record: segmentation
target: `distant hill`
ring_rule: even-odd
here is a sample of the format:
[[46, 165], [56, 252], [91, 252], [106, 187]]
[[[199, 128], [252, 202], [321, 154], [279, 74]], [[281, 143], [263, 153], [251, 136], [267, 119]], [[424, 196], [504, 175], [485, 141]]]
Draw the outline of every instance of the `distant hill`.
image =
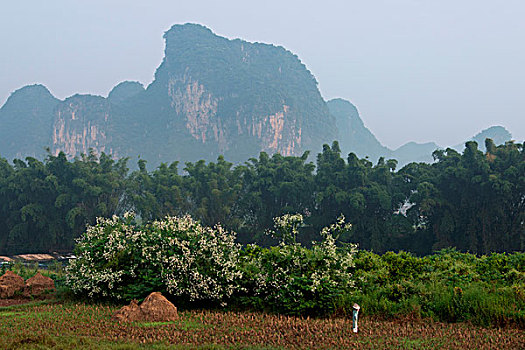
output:
[[52, 146], [51, 139], [54, 114], [54, 109], [60, 101], [54, 97], [52, 95], [47, 88], [41, 85], [26, 86], [12, 93], [4, 105], [0, 109], [0, 156], [7, 157], [10, 161], [14, 158], [24, 158], [28, 156], [42, 158], [46, 153], [44, 148]]
[[[147, 160], [152, 168], [163, 162], [179, 161], [214, 160], [220, 155], [233, 162], [243, 162], [262, 151], [287, 155], [300, 155], [305, 151], [320, 152], [323, 144], [338, 140], [344, 155], [353, 152], [374, 162], [380, 157], [399, 159], [399, 166], [412, 161], [432, 161], [431, 153], [439, 146], [434, 143], [409, 143], [395, 150], [391, 150], [381, 144], [360, 118], [357, 108], [348, 101], [337, 99], [326, 102], [322, 99], [315, 78], [297, 56], [282, 47], [266, 44], [248, 42], [238, 39], [232, 40], [218, 36], [206, 27], [195, 24], [175, 25], [165, 33], [165, 55], [152, 83], [146, 88], [139, 82], [123, 82], [116, 85], [106, 98], [92, 95], [74, 95], [62, 101], [53, 97], [46, 87], [39, 85], [26, 86], [14, 92], [0, 110], [0, 156], [8, 159], [45, 156], [47, 146], [53, 155], [63, 150], [70, 158], [86, 154], [92, 149], [97, 153], [106, 152], [118, 157], [130, 157], [132, 167], [138, 157]], [[482, 132], [474, 139], [483, 139], [488, 135], [498, 144], [510, 139], [510, 134], [503, 127], [493, 127]]]
[[390, 156], [391, 150], [381, 144], [373, 134], [364, 124], [360, 117], [357, 109], [353, 104], [346, 100], [342, 99], [334, 99], [327, 102], [331, 114], [335, 117], [338, 133], [337, 137], [342, 153], [345, 155], [352, 152], [360, 157], [364, 157], [368, 156], [371, 160], [375, 161], [381, 156]]
[[395, 150], [392, 150], [382, 145], [368, 128], [366, 128], [359, 115], [357, 108], [351, 103], [343, 99], [334, 99], [327, 102], [330, 111], [336, 119], [336, 124], [338, 128], [338, 138], [342, 152], [345, 155], [352, 152], [361, 157], [368, 157], [372, 162], [376, 162], [379, 157], [392, 158], [397, 159], [399, 166], [415, 161], [432, 162], [432, 152], [440, 147], [432, 142], [421, 144], [410, 142], [402, 146]]
[[[330, 112], [335, 118], [338, 131], [338, 138], [341, 150], [344, 155], [352, 152], [362, 158], [367, 157], [373, 162], [377, 161], [379, 157], [392, 158], [398, 160], [398, 168], [411, 162], [433, 162], [432, 152], [442, 147], [433, 142], [421, 143], [409, 142], [394, 150], [392, 150], [382, 145], [368, 128], [364, 124], [356, 107], [350, 102], [346, 100], [338, 98], [327, 102]], [[503, 126], [494, 126], [484, 130], [462, 143], [451, 147], [463, 153], [466, 141], [473, 140], [477, 142], [480, 150], [485, 150], [485, 139], [490, 138], [498, 145], [506, 142], [512, 139], [512, 135]]]
[[[488, 137], [492, 139], [496, 145], [503, 144], [507, 141], [511, 140], [512, 136], [510, 132], [506, 130], [503, 126], [493, 126], [483, 130], [477, 134], [467, 141], [476, 141], [479, 149], [485, 151], [485, 141]], [[464, 149], [465, 143], [461, 143], [452, 147], [453, 148], [460, 152]]]
[[391, 157], [398, 160], [398, 165], [402, 166], [411, 162], [432, 162], [433, 160], [432, 154], [436, 149], [440, 148], [437, 144], [433, 142], [421, 143], [412, 142], [408, 142], [395, 150], [391, 152]]

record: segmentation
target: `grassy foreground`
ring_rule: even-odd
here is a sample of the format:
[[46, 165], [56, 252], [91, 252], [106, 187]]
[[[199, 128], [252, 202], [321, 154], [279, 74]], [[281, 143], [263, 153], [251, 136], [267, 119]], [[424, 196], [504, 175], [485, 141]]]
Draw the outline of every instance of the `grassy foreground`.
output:
[[525, 335], [522, 330], [514, 328], [483, 328], [463, 323], [445, 323], [417, 320], [381, 320], [364, 317], [360, 318], [360, 333], [351, 333], [352, 321], [345, 318], [321, 319], [300, 318], [245, 312], [193, 311], [181, 311], [179, 321], [168, 323], [147, 323], [119, 324], [109, 319], [117, 307], [113, 306], [66, 302], [33, 302], [28, 304], [0, 308], [0, 349], [7, 349], [152, 349], [328, 349], [332, 348], [387, 349], [471, 349], [514, 349], [525, 348]]

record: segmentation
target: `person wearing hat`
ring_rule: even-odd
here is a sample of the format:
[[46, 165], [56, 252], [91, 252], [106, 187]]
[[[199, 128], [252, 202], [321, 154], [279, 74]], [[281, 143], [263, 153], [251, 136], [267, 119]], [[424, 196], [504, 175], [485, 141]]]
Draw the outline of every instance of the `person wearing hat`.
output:
[[356, 303], [354, 303], [353, 308], [353, 332], [356, 333], [358, 332], [358, 315], [360, 308], [360, 306]]

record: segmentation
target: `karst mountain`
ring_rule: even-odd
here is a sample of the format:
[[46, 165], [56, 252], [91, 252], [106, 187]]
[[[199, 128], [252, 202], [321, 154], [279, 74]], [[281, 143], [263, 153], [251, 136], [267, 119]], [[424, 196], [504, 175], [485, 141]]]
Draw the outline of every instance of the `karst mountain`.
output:
[[201, 24], [175, 25], [164, 34], [165, 54], [161, 65], [157, 68], [153, 82], [146, 87], [139, 83], [126, 81], [116, 85], [107, 97], [88, 95], [75, 95], [62, 100], [56, 99], [43, 84], [27, 86], [13, 92], [0, 111], [0, 156], [9, 159], [31, 157], [43, 158], [49, 152], [56, 154], [61, 151], [71, 158], [91, 152], [111, 154], [115, 157], [130, 157], [133, 161], [141, 157], [154, 167], [162, 162], [208, 160], [214, 160], [220, 155], [233, 162], [243, 162], [263, 151], [270, 154], [299, 155], [308, 150], [315, 154], [321, 150], [323, 144], [338, 140], [343, 153], [353, 152], [362, 157], [368, 156], [374, 162], [378, 157], [395, 158], [402, 164], [412, 161], [432, 161], [431, 152], [439, 147], [435, 143], [420, 144], [410, 143], [394, 151], [383, 146], [365, 126], [355, 106], [341, 98], [325, 102], [319, 91], [316, 79], [296, 55], [282, 47], [269, 44], [253, 43], [238, 39], [232, 40], [217, 35]]

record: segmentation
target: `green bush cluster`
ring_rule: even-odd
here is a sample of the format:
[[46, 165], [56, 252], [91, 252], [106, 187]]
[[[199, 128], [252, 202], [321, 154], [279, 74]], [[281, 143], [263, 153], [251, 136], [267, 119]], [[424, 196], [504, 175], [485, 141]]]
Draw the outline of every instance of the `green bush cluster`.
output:
[[525, 253], [499, 253], [478, 257], [472, 254], [460, 253], [453, 249], [446, 249], [425, 257], [417, 257], [405, 252], [394, 253], [390, 252], [380, 255], [365, 251], [359, 251], [354, 260], [355, 264], [354, 276], [356, 280], [356, 293], [352, 296], [362, 307], [364, 313], [390, 317], [403, 315], [414, 317], [430, 317], [437, 320], [453, 322], [468, 321], [481, 325], [502, 325], [513, 324], [523, 327], [525, 323]]
[[99, 219], [97, 225], [91, 226], [78, 242], [76, 253], [78, 257], [68, 268], [66, 282], [74, 293], [94, 297], [123, 299], [142, 298], [152, 291], [161, 291], [171, 297], [178, 305], [215, 307], [226, 303], [233, 307], [295, 315], [327, 316], [335, 313], [349, 315], [355, 302], [362, 306], [362, 314], [386, 317], [403, 317], [430, 318], [450, 322], [468, 321], [481, 325], [504, 325], [513, 324], [525, 328], [525, 253], [497, 253], [481, 256], [445, 249], [432, 255], [417, 257], [407, 252], [377, 254], [363, 250], [357, 251], [355, 244], [336, 243], [338, 237], [350, 230], [350, 225], [344, 223], [344, 217], [320, 232], [322, 240], [307, 247], [297, 242], [298, 229], [303, 223], [301, 214], [281, 216], [275, 219], [275, 230], [268, 232], [281, 240], [280, 244], [267, 248], [251, 244], [244, 247], [234, 243], [235, 234], [218, 227], [212, 228], [204, 227], [189, 217], [170, 217], [151, 223], [137, 224], [131, 216], [124, 218]]
[[124, 219], [116, 216], [109, 219], [99, 218], [96, 225], [90, 226], [79, 240], [75, 251], [77, 258], [67, 268], [66, 282], [74, 293], [86, 296], [129, 300], [144, 297], [150, 292], [159, 291], [169, 294], [184, 302], [205, 301], [222, 301], [230, 297], [238, 287], [237, 281], [241, 276], [238, 267], [239, 244], [235, 243], [235, 235], [217, 226], [213, 228], [203, 226], [188, 216], [178, 217], [171, 217], [145, 224], [136, 224], [133, 214], [125, 214]]
[[245, 294], [237, 297], [236, 302], [240, 305], [254, 309], [294, 315], [329, 315], [344, 307], [344, 295], [352, 293], [354, 286], [351, 271], [354, 247], [349, 246], [335, 250], [331, 249], [330, 244], [325, 241], [310, 248], [303, 247], [299, 244], [282, 244], [278, 246], [267, 248], [251, 245], [244, 249], [241, 255], [241, 267], [244, 276], [243, 283]]
[[[76, 250], [77, 259], [68, 266], [66, 282], [75, 294], [91, 297], [129, 300], [135, 298], [139, 299], [154, 291], [164, 292], [178, 303], [198, 305], [217, 305], [228, 303], [242, 307], [296, 315], [326, 315], [343, 306], [343, 297], [352, 291], [354, 285], [351, 272], [356, 246], [348, 244], [337, 248], [335, 236], [348, 227], [344, 222], [344, 218], [322, 231], [323, 240], [308, 248], [290, 239], [290, 234], [285, 234], [280, 245], [268, 249], [251, 244], [242, 249], [234, 242], [235, 234], [225, 231], [219, 226], [212, 228], [204, 227], [189, 217], [167, 217], [163, 220], [145, 224], [137, 224], [132, 215], [124, 218], [99, 219], [96, 225], [89, 227], [78, 243]], [[295, 230], [296, 224], [287, 225], [300, 216], [284, 216], [275, 222], [282, 226], [280, 232]]]
[[268, 248], [263, 248], [256, 245], [248, 245], [241, 253], [240, 266], [244, 276], [242, 289], [246, 295], [239, 295], [235, 300], [238, 304], [257, 309], [293, 315], [329, 315], [340, 309], [344, 309], [344, 296], [352, 292], [354, 288], [354, 283], [352, 275], [353, 261], [357, 246], [352, 244], [337, 246], [336, 241], [341, 235], [351, 229], [351, 224], [345, 224], [345, 219], [342, 214], [336, 222], [322, 229], [320, 234], [323, 239], [319, 242], [313, 242], [310, 249], [297, 242], [298, 228], [304, 224], [302, 214], [286, 215], [274, 218], [274, 229], [267, 232], [280, 240], [280, 245]]

